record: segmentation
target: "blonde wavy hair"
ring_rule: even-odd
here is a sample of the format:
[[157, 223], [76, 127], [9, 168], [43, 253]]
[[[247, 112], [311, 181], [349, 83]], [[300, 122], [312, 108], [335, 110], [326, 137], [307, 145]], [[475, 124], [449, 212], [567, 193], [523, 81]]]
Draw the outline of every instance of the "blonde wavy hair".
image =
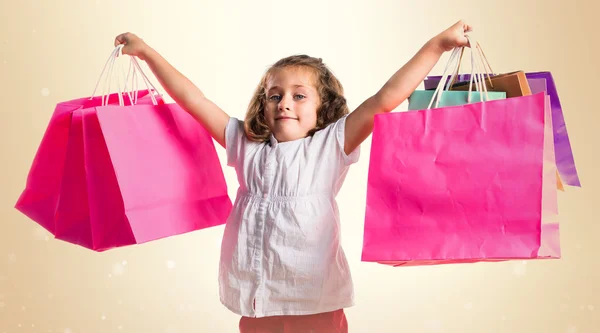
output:
[[316, 127], [307, 134], [310, 136], [349, 113], [347, 102], [343, 94], [343, 86], [330, 70], [323, 62], [321, 58], [316, 58], [305, 55], [294, 55], [282, 59], [273, 64], [265, 73], [261, 79], [250, 102], [245, 118], [244, 124], [246, 136], [250, 140], [258, 142], [264, 142], [268, 141], [271, 131], [268, 126], [264, 114], [266, 99], [266, 86], [270, 77], [276, 70], [288, 67], [295, 67], [306, 68], [314, 72], [317, 78], [317, 90], [319, 94], [321, 102], [317, 111], [317, 120]]

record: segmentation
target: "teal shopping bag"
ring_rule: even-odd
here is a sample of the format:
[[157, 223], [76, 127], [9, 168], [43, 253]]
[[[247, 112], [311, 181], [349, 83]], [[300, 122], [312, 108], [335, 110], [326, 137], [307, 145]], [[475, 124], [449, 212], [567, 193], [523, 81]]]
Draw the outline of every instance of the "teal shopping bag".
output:
[[[495, 100], [506, 99], [506, 92], [490, 91], [487, 92], [487, 98], [482, 99], [482, 93], [475, 91], [471, 91], [471, 103], [468, 102], [468, 91], [444, 91], [439, 102], [438, 107], [442, 107], [459, 106], [479, 102], [483, 100]], [[433, 90], [416, 90], [410, 95], [409, 100], [408, 110], [422, 110], [427, 109], [430, 102], [434, 95], [435, 91]]]

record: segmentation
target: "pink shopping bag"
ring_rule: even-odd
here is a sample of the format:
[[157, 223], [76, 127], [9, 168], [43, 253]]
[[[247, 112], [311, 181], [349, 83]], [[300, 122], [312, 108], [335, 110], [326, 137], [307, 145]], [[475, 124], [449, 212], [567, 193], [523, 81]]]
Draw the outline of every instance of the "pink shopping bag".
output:
[[427, 265], [520, 259], [560, 258], [560, 251], [555, 176], [556, 170], [549, 99], [545, 92], [533, 95], [434, 109], [384, 114], [376, 116], [375, 120], [369, 170], [362, 260], [396, 266]]
[[[552, 73], [548, 71], [543, 71], [539, 72], [526, 72], [527, 81], [531, 87], [532, 93], [544, 91], [550, 96], [552, 117], [554, 132], [554, 137], [555, 153], [557, 156], [557, 168], [561, 178], [566, 185], [581, 187], [581, 183], [578, 174], [564, 116], [564, 114], [555, 82]], [[441, 78], [440, 76], [428, 76], [424, 82], [425, 89], [435, 89]], [[458, 82], [470, 81], [470, 74], [462, 74], [457, 77]], [[493, 73], [488, 74], [492, 76], [497, 75]], [[541, 80], [544, 85], [539, 85]]]
[[[98, 251], [103, 251], [113, 248], [142, 243], [224, 224], [232, 207], [221, 166], [211, 136], [196, 120], [176, 104], [157, 105], [107, 106], [76, 110], [73, 114], [67, 159], [70, 163], [65, 169], [57, 215], [55, 237]], [[84, 186], [86, 195], [76, 195]]]
[[[64, 168], [73, 111], [102, 105], [102, 99], [107, 96], [96, 96], [77, 99], [59, 103], [56, 106], [34, 158], [27, 179], [25, 188], [16, 203], [15, 208], [39, 224], [53, 234], [55, 230], [55, 215], [57, 208]], [[137, 104], [152, 104], [148, 94], [150, 90], [140, 90], [138, 94]], [[119, 94], [110, 94], [107, 99], [109, 105], [119, 104]], [[130, 105], [130, 99], [123, 98], [125, 105]], [[72, 192], [76, 196], [81, 194], [77, 192]], [[79, 209], [88, 209], [83, 206]], [[160, 96], [155, 97], [160, 100]]]
[[[16, 204], [16, 208], [54, 234], [56, 238], [97, 251], [146, 242], [214, 226], [224, 224], [232, 206], [213, 141], [207, 131], [191, 116], [175, 104], [165, 104], [134, 58], [131, 58], [130, 68], [116, 84], [120, 94], [104, 95], [93, 98], [84, 98], [58, 104], [37, 153], [28, 177], [26, 187]], [[103, 70], [101, 78], [108, 67], [108, 75], [104, 85], [110, 91], [110, 78], [123, 45], [119, 45], [113, 50]], [[135, 78], [139, 73], [148, 90], [137, 90]]]

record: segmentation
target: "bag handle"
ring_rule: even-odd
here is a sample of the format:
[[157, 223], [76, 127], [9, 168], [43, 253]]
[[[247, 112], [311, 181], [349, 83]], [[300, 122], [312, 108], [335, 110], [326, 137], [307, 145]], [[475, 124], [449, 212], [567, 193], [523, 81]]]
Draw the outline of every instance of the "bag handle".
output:
[[[101, 80], [108, 68], [108, 71], [104, 83], [105, 91], [107, 90], [106, 87], [108, 83], [108, 91], [110, 91], [110, 81], [109, 81], [117, 54], [120, 50], [117, 46], [111, 53], [104, 66], [99, 78], [96, 83], [94, 90], [91, 95], [90, 100], [96, 97], [96, 93]], [[106, 97], [104, 93], [100, 96], [102, 96], [102, 104], [104, 107], [108, 101], [108, 97]], [[119, 90], [119, 104], [122, 104], [122, 96]], [[130, 100], [131, 102], [131, 96], [129, 96]], [[105, 97], [107, 98], [105, 102]]]
[[[449, 66], [454, 62], [456, 57], [459, 56], [459, 52], [461, 51], [461, 48], [454, 48], [452, 52], [449, 57], [440, 80], [434, 92], [429, 104], [428, 105], [427, 109], [430, 109], [433, 104], [433, 102], [440, 93], [440, 90], [446, 85], [447, 81], [447, 75], [451, 75], [448, 72]], [[436, 102], [436, 106], [437, 108], [437, 104]]]
[[[488, 60], [484, 53], [480, 43], [478, 42], [476, 43], [477, 47], [477, 50], [480, 55], [482, 61], [484, 65], [484, 70], [485, 74], [487, 77], [491, 89], [494, 89], [493, 83], [491, 80], [491, 76], [489, 75], [495, 75]], [[458, 67], [456, 70], [457, 77], [458, 76], [460, 68], [460, 63]], [[456, 82], [454, 80], [450, 83], [449, 87], [453, 86]], [[449, 90], [451, 89], [446, 89]]]
[[[148, 78], [144, 72], [139, 64], [139, 63], [135, 57], [131, 57], [131, 62], [134, 66], [138, 70], [142, 77], [142, 81], [145, 83], [146, 87], [150, 94], [150, 97], [154, 105], [158, 104], [156, 99], [153, 93], [153, 91], [160, 95], [160, 94], [156, 88]], [[136, 102], [137, 100], [137, 89], [136, 91]]]
[[[129, 69], [128, 69], [126, 77], [121, 66], [121, 72], [124, 78], [123, 91], [119, 80], [117, 77], [117, 86], [119, 102], [119, 106], [124, 106], [123, 94], [125, 93], [129, 98], [130, 103], [133, 105], [137, 103], [138, 95], [137, 82], [136, 78], [139, 72], [145, 85], [149, 92], [151, 100], [154, 105], [158, 104], [154, 94], [155, 92], [159, 95], [158, 91], [142, 70], [135, 57], [130, 57]], [[108, 58], [92, 93], [90, 99], [94, 98], [98, 89], [99, 84], [106, 71], [106, 76], [104, 82], [104, 87], [102, 95], [102, 106], [108, 105], [108, 97], [110, 93], [110, 88], [112, 75], [115, 64], [117, 58], [122, 55], [122, 49], [124, 45], [120, 44], [113, 50]], [[131, 83], [132, 92], [128, 88], [128, 82], [131, 74], [132, 84]]]
[[[451, 86], [451, 82], [453, 82], [458, 74], [457, 70], [461, 62], [465, 47], [457, 47], [452, 52], [437, 87], [427, 108], [430, 109], [435, 101], [435, 105], [434, 108], [438, 108], [444, 90], [449, 90]], [[471, 47], [471, 76], [469, 84], [468, 98], [468, 102], [471, 103], [471, 96], [473, 81], [475, 84], [476, 90], [480, 92], [480, 101], [483, 101], [484, 95], [487, 101], [489, 99], [486, 86], [483, 82], [483, 75], [479, 69], [479, 64], [474, 60], [479, 57], [475, 57], [477, 44], [472, 37], [467, 36], [467, 38]], [[454, 70], [449, 74], [448, 70], [451, 64], [454, 64]], [[448, 82], [448, 76], [450, 77]]]
[[[130, 68], [133, 69], [132, 74], [132, 89], [135, 84], [135, 103], [137, 103], [138, 90], [137, 87], [137, 80], [135, 80], [135, 75], [139, 72], [146, 87], [149, 92], [150, 97], [152, 101], [153, 105], [157, 105], [158, 103], [153, 92], [156, 92], [160, 97], [160, 94], [156, 88], [145, 74], [136, 58], [134, 57], [130, 57]], [[123, 47], [123, 44], [121, 44], [117, 47]], [[128, 72], [128, 78], [129, 76], [129, 70]]]
[[467, 39], [471, 48], [471, 61], [472, 71], [470, 81], [470, 86], [468, 96], [468, 103], [471, 103], [471, 84], [475, 78], [476, 88], [480, 93], [480, 99], [483, 103], [483, 96], [481, 93], [483, 91], [487, 101], [489, 98], [486, 84], [485, 84], [484, 75], [479, 67], [479, 63], [474, 59], [482, 60], [475, 56], [476, 49], [478, 44], [472, 39], [472, 37], [467, 36]]
[[480, 51], [482, 58], [483, 59], [485, 64], [487, 65], [487, 69], [489, 69], [489, 71], [488, 73], [493, 75], [495, 74], [490, 65], [488, 60], [487, 59], [479, 42], [477, 42], [478, 50]]
[[[159, 96], [160, 94], [158, 91], [148, 78], [142, 69], [135, 57], [130, 57], [130, 69], [132, 69], [132, 89], [135, 85], [135, 92], [134, 101], [132, 101], [132, 105], [133, 104], [137, 103], [138, 93], [136, 75], [138, 72], [141, 73], [141, 77], [149, 93], [149, 95], [152, 101], [153, 105], [159, 105], [153, 92], [156, 92]], [[116, 57], [122, 56], [122, 49], [125, 45], [121, 44], [116, 47], [116, 53], [113, 62], [116, 61]], [[129, 78], [129, 69], [127, 78], [125, 78], [125, 83]], [[125, 88], [127, 91], [126, 84], [125, 84]], [[122, 99], [119, 101], [122, 102]]]
[[[479, 54], [479, 58], [478, 58], [482, 63], [483, 67], [482, 76], [487, 76], [487, 78], [491, 88], [494, 89], [493, 83], [491, 80], [490, 74], [494, 75], [493, 74], [493, 71], [484, 53], [480, 43], [476, 41], [475, 45], [477, 50]], [[480, 81], [483, 82], [484, 80]]]

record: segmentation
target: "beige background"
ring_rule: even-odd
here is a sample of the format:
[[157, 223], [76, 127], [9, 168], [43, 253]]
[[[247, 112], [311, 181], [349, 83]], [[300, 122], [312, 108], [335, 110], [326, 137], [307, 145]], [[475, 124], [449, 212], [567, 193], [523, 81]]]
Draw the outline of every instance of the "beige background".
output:
[[[352, 168], [339, 199], [343, 221], [343, 241], [354, 275], [357, 306], [346, 310], [352, 332], [516, 332], [600, 333], [600, 224], [597, 219], [599, 196], [598, 151], [600, 113], [597, 106], [598, 50], [597, 1], [433, 1], [271, 1], [82, 1], [3, 0], [0, 10], [0, 153], [2, 161], [0, 200], [0, 332], [76, 333], [83, 332], [237, 332], [238, 318], [218, 303], [217, 271], [219, 244], [223, 226], [145, 244], [98, 253], [56, 239], [12, 207], [24, 186], [28, 170], [56, 102], [90, 95], [117, 34], [128, 30], [139, 34], [232, 116], [242, 117], [257, 81], [267, 66], [284, 56], [300, 52], [323, 58], [343, 82], [351, 110], [373, 93], [431, 37], [463, 17], [473, 25], [495, 72], [523, 69], [527, 71], [550, 70], [555, 77], [583, 186], [559, 194], [563, 256], [562, 260], [429, 267], [395, 268], [360, 262], [370, 139], [364, 143], [360, 162]], [[237, 185], [233, 169], [224, 168], [233, 199]], [[447, 54], [432, 72], [439, 74], [447, 58]]]

